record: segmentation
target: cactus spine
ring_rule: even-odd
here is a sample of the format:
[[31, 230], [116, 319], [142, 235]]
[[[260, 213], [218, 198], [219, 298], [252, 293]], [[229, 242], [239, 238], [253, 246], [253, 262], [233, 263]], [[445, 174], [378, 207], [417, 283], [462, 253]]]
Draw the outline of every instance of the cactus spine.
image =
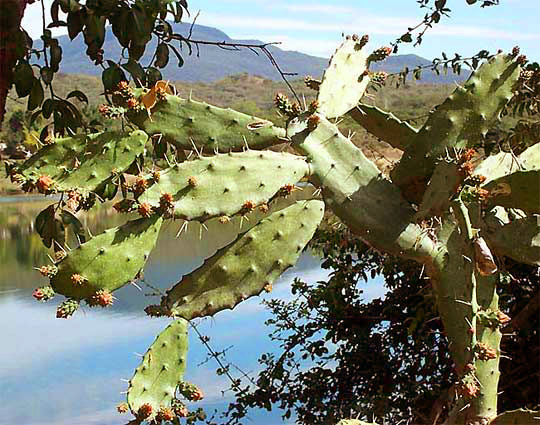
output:
[[[147, 133], [181, 149], [196, 149], [200, 159], [171, 165], [169, 169], [140, 175], [131, 187], [122, 186], [124, 199], [115, 205], [119, 211], [138, 211], [143, 218], [95, 237], [67, 255], [51, 278], [52, 288], [71, 298], [59, 308], [59, 317], [72, 315], [82, 298], [99, 305], [109, 303], [109, 293], [136, 276], [154, 245], [162, 221], [175, 217], [198, 220], [216, 217], [226, 225], [232, 215], [244, 216], [259, 206], [264, 213], [275, 197], [286, 197], [304, 176], [323, 195], [324, 205], [375, 249], [423, 263], [432, 283], [458, 376], [457, 393], [445, 425], [534, 424], [539, 412], [516, 411], [497, 414], [501, 327], [510, 319], [499, 311], [496, 288], [499, 277], [498, 256], [507, 256], [528, 264], [540, 264], [540, 177], [540, 144], [536, 143], [516, 159], [504, 153], [485, 158], [474, 150], [511, 98], [520, 74], [520, 61], [513, 55], [497, 54], [479, 67], [464, 85], [459, 87], [433, 112], [423, 127], [417, 130], [385, 111], [359, 103], [370, 81], [369, 63], [386, 58], [392, 50], [384, 47], [368, 55], [366, 48], [367, 38], [355, 36], [347, 38], [334, 54], [321, 82], [310, 79], [305, 81], [319, 96], [304, 112], [298, 104], [291, 105], [285, 96], [276, 96], [276, 104], [287, 119], [287, 129], [237, 112], [174, 96], [164, 81], [147, 90], [128, 90], [129, 98], [120, 96], [119, 106], [128, 109], [127, 118]], [[261, 291], [298, 257], [322, 217], [322, 201], [312, 200], [276, 212], [209, 259], [202, 266], [170, 289], [160, 306], [147, 308], [149, 315], [170, 315], [179, 319], [166, 329], [149, 349], [130, 384], [127, 403], [138, 420], [160, 421], [171, 412], [185, 417], [183, 407], [175, 401], [175, 387], [196, 399], [200, 392], [179, 380], [185, 366], [186, 319], [213, 314]], [[405, 152], [388, 179], [330, 120], [348, 114], [376, 136]], [[29, 180], [43, 192], [61, 188], [62, 177], [48, 172], [49, 162], [63, 163], [57, 150], [80, 152], [80, 143], [67, 141], [38, 153], [12, 174], [15, 180]], [[301, 157], [260, 151], [285, 140]], [[109, 160], [97, 180], [105, 183], [113, 174]], [[76, 179], [88, 191], [98, 190], [84, 178]], [[53, 295], [41, 289], [34, 296], [42, 301]], [[216, 153], [248, 149], [256, 149], [228, 156]], [[146, 134], [137, 132], [138, 146], [145, 143]], [[126, 263], [126, 268], [115, 267], [116, 256]], [[342, 424], [364, 424], [356, 420], [343, 420]], [[122, 169], [134, 159], [127, 154]], [[98, 258], [96, 265], [88, 266], [89, 258]], [[75, 179], [77, 172], [70, 169], [67, 174]], [[124, 242], [113, 246], [117, 236]]]

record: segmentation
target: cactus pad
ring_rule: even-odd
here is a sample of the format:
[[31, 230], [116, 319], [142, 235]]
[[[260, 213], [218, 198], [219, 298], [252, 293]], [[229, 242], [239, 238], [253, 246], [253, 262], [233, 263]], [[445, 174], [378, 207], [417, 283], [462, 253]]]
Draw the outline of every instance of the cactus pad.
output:
[[343, 115], [356, 106], [362, 97], [369, 83], [370, 79], [368, 71], [367, 55], [365, 50], [363, 41], [355, 36], [344, 41], [331, 58], [328, 68], [325, 72], [319, 88], [318, 100], [319, 104], [318, 111], [328, 119], [338, 117]]
[[355, 121], [366, 129], [370, 133], [381, 140], [388, 143], [393, 147], [404, 151], [419, 131], [406, 122], [402, 121], [393, 114], [386, 112], [375, 106], [364, 104], [359, 104], [358, 107], [351, 110], [348, 115], [352, 117]]
[[144, 147], [148, 137], [143, 131], [135, 131], [131, 133], [109, 132], [87, 135], [80, 135], [58, 139], [51, 145], [45, 146], [20, 166], [15, 168], [13, 172], [36, 184], [42, 192], [55, 191], [67, 191], [73, 189], [86, 193], [94, 191], [106, 181], [115, 173], [121, 173], [131, 165], [137, 156], [143, 153]]
[[240, 151], [244, 149], [247, 144], [250, 148], [259, 149], [286, 142], [282, 139], [285, 135], [284, 129], [274, 126], [271, 122], [235, 111], [231, 109], [224, 109], [201, 102], [189, 99], [188, 100], [172, 95], [166, 95], [163, 100], [157, 102], [148, 114], [146, 111], [128, 113], [129, 119], [150, 135], [161, 135], [166, 140], [180, 149], [191, 150], [194, 146], [207, 152], [217, 150], [221, 152]]
[[484, 187], [490, 192], [489, 204], [493, 205], [499, 205], [512, 208], [517, 208], [532, 213], [540, 214], [540, 170], [532, 170], [528, 171], [520, 171], [504, 176], [492, 181]]
[[82, 244], [71, 252], [58, 264], [58, 271], [51, 279], [51, 285], [56, 292], [77, 300], [89, 299], [100, 290], [114, 291], [134, 279], [144, 266], [148, 257], [156, 242], [162, 222], [162, 218], [157, 216], [149, 219], [140, 219], [128, 222], [122, 226], [110, 229]]
[[285, 270], [295, 264], [305, 246], [312, 237], [323, 216], [324, 206], [322, 201], [313, 200], [309, 201], [300, 201], [282, 210], [275, 212], [238, 238], [235, 242], [219, 251], [198, 269], [187, 275], [171, 289], [162, 300], [162, 306], [173, 314], [190, 320], [196, 317], [212, 315], [226, 308], [232, 308], [245, 299], [258, 294], [273, 283]]
[[308, 158], [312, 171], [311, 182], [322, 188], [326, 205], [332, 209], [336, 215], [358, 235], [373, 247], [400, 255], [411, 256], [408, 258], [429, 257], [435, 248], [433, 243], [423, 235], [420, 227], [412, 222], [414, 210], [402, 197], [399, 189], [383, 176], [373, 163], [367, 159], [361, 150], [339, 132], [338, 127], [321, 117], [320, 123], [314, 131], [308, 131], [303, 123], [295, 123], [289, 128], [293, 141], [293, 146]]
[[517, 61], [510, 55], [499, 54], [480, 66], [470, 77], [464, 86], [457, 88], [431, 115], [405, 152], [399, 164], [392, 172], [392, 179], [402, 188], [407, 199], [416, 203], [420, 202], [438, 157], [446, 153], [446, 149], [471, 147], [480, 141], [499, 117], [502, 110], [511, 98], [520, 73], [520, 67]]
[[151, 419], [162, 408], [170, 408], [175, 396], [176, 388], [181, 382], [186, 367], [188, 344], [187, 321], [180, 319], [171, 323], [166, 329], [161, 332], [145, 354], [133, 377], [130, 381], [127, 396], [127, 401], [130, 409], [134, 415], [138, 416], [142, 405], [151, 412]]
[[171, 194], [175, 217], [186, 219], [207, 219], [212, 217], [235, 214], [245, 208], [247, 213], [256, 206], [267, 201], [283, 187], [287, 185], [292, 185], [302, 179], [309, 171], [308, 165], [303, 158], [286, 153], [248, 151], [241, 153], [220, 154], [210, 157], [204, 157], [176, 165], [159, 174], [160, 180], [146, 190], [139, 198], [139, 203], [147, 203], [157, 208], [163, 195]]
[[524, 409], [517, 409], [519, 410], [507, 411], [497, 416], [490, 425], [540, 425], [540, 411], [535, 411]]

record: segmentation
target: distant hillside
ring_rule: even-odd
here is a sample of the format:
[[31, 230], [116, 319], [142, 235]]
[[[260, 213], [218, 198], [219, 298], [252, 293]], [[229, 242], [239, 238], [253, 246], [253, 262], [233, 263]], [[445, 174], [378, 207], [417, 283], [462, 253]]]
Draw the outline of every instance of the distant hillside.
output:
[[[231, 75], [245, 73], [275, 80], [279, 79], [279, 75], [264, 54], [257, 55], [251, 51], [244, 49], [237, 51], [224, 50], [214, 46], [200, 46], [199, 55], [188, 56], [188, 52], [184, 48], [185, 64], [179, 69], [173, 53], [169, 64], [163, 71], [164, 78], [175, 81], [198, 82], [212, 82]], [[312, 56], [294, 51], [286, 51], [271, 45], [269, 49], [285, 72], [296, 73], [301, 77], [308, 75], [320, 77], [328, 62], [328, 59]], [[93, 64], [85, 54], [86, 47], [81, 34], [75, 40], [70, 41], [68, 36], [58, 37], [64, 54], [61, 71], [67, 73], [98, 75], [102, 70]], [[415, 55], [396, 55], [377, 65], [373, 69], [381, 69], [391, 73], [398, 72], [407, 66], [411, 69], [418, 65], [428, 65], [430, 61]], [[246, 42], [261, 43], [256, 40], [233, 40], [225, 33], [217, 29], [199, 25], [194, 25], [192, 39], [234, 42]], [[110, 58], [118, 58], [121, 54], [121, 48], [114, 38], [110, 27], [108, 27], [104, 49]], [[425, 72], [422, 81], [428, 83], [448, 83], [462, 79], [453, 75], [449, 76], [439, 77], [430, 72]], [[189, 31], [190, 24], [174, 24], [174, 31], [185, 34]], [[154, 39], [147, 48], [147, 52], [153, 52], [155, 47]], [[143, 63], [149, 63], [150, 57], [147, 53], [143, 58]]]

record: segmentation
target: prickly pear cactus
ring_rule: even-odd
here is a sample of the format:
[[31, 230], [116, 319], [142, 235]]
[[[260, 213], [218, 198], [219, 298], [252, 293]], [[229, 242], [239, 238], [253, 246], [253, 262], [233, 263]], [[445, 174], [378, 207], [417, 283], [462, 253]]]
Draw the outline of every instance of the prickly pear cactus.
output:
[[187, 331], [188, 323], [184, 319], [178, 319], [173, 322], [163, 331], [159, 335], [144, 355], [140, 364], [135, 371], [134, 375], [130, 381], [127, 396], [127, 402], [132, 413], [138, 418], [149, 421], [156, 418], [157, 414], [165, 408], [170, 408], [176, 398], [177, 387], [183, 382], [182, 378], [187, 365], [188, 335]]
[[192, 150], [194, 146], [198, 149], [208, 153], [216, 151], [223, 152], [238, 151], [248, 147], [255, 149], [262, 149], [276, 144], [285, 142], [283, 129], [275, 126], [271, 122], [235, 111], [231, 109], [225, 109], [190, 99], [183, 99], [175, 95], [164, 94], [151, 109], [130, 111], [128, 115], [132, 122], [150, 135], [160, 137], [181, 149]]
[[287, 192], [288, 188], [293, 188], [296, 183], [309, 173], [308, 164], [300, 157], [286, 153], [248, 151], [241, 153], [220, 154], [209, 157], [203, 157], [175, 165], [160, 173], [159, 180], [149, 187], [138, 199], [138, 203], [147, 203], [157, 210], [163, 202], [163, 195], [171, 195], [171, 203], [168, 213], [176, 218], [191, 220], [205, 220], [213, 217], [230, 216], [240, 212], [246, 213], [267, 202], [281, 190]]
[[191, 320], [196, 317], [210, 316], [226, 308], [232, 309], [240, 302], [265, 290], [271, 291], [273, 282], [287, 269], [294, 265], [322, 219], [324, 211], [324, 202], [316, 200], [310, 201], [299, 201], [288, 207], [275, 212], [241, 236], [232, 244], [219, 251], [196, 270], [186, 276], [168, 291], [162, 301], [161, 312]]
[[86, 300], [91, 304], [100, 304], [99, 300], [100, 291], [113, 292], [133, 280], [143, 268], [156, 242], [163, 219], [157, 216], [147, 219], [140, 219], [129, 222], [119, 227], [107, 230], [103, 233], [92, 238], [67, 254], [63, 259], [56, 264], [57, 271], [51, 276], [51, 286], [58, 293], [77, 300]]
[[[234, 214], [243, 218], [258, 206], [263, 217], [277, 198], [281, 203], [303, 178], [313, 190], [307, 200], [280, 207], [205, 262], [202, 266], [171, 287], [158, 306], [149, 306], [147, 314], [183, 317], [164, 331], [145, 355], [130, 384], [128, 402], [136, 423], [169, 421], [173, 412], [186, 413], [176, 399], [176, 392], [198, 399], [203, 393], [180, 380], [185, 367], [187, 319], [213, 314], [271, 287], [271, 283], [297, 259], [322, 217], [323, 204], [375, 250], [421, 262], [430, 278], [457, 372], [455, 394], [445, 425], [536, 425], [538, 412], [516, 411], [497, 414], [501, 329], [511, 319], [499, 310], [497, 291], [502, 258], [506, 256], [526, 264], [540, 264], [540, 145], [537, 141], [521, 154], [503, 152], [489, 157], [476, 148], [504, 110], [519, 82], [521, 57], [501, 53], [488, 59], [432, 113], [420, 130], [412, 127], [391, 114], [361, 101], [370, 80], [381, 84], [386, 75], [369, 73], [370, 63], [387, 58], [393, 49], [384, 47], [367, 54], [367, 36], [347, 38], [334, 54], [321, 82], [306, 78], [307, 85], [318, 92], [317, 100], [304, 110], [279, 93], [274, 102], [287, 121], [286, 129], [238, 112], [175, 96], [171, 86], [162, 80], [149, 89], [132, 89], [124, 81], [112, 95], [119, 111], [142, 130], [128, 136], [108, 134], [86, 137], [62, 138], [10, 172], [14, 180], [47, 193], [77, 188], [91, 193], [117, 175], [124, 199], [114, 204], [117, 211], [137, 212], [144, 217], [91, 239], [53, 266], [39, 268], [41, 273], [51, 279], [51, 287], [70, 298], [59, 307], [58, 317], [70, 317], [84, 298], [91, 305], [108, 305], [112, 300], [111, 292], [137, 276], [155, 243], [162, 222], [169, 219], [204, 220], [216, 216], [226, 224]], [[348, 114], [373, 135], [404, 151], [402, 158], [387, 177], [330, 120]], [[160, 169], [144, 149], [146, 133], [175, 147], [177, 151], [195, 149], [194, 159]], [[298, 155], [261, 151], [285, 140]], [[42, 302], [54, 296], [52, 289], [45, 287], [36, 289], [33, 296]], [[140, 175], [129, 176], [135, 156]], [[360, 420], [341, 420], [340, 425], [366, 424]], [[243, 153], [217, 154], [244, 149]], [[312, 199], [322, 193], [323, 201]], [[368, 417], [374, 412], [358, 412]], [[136, 179], [130, 187], [127, 178]]]
[[44, 147], [21, 165], [11, 170], [12, 179], [23, 185], [23, 189], [36, 187], [42, 193], [66, 192], [73, 190], [83, 194], [95, 191], [113, 176], [124, 172], [144, 150], [148, 137], [143, 131], [135, 131], [130, 134], [126, 133], [110, 132], [61, 138], [51, 140], [51, 144]]

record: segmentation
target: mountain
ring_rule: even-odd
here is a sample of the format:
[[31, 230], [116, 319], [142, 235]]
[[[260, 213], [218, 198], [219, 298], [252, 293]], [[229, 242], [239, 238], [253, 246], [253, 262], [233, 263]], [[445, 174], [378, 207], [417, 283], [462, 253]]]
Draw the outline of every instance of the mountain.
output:
[[[201, 82], [212, 82], [230, 75], [246, 73], [276, 80], [281, 77], [263, 52], [256, 54], [252, 50], [242, 49], [237, 51], [225, 50], [215, 46], [200, 46], [199, 51], [194, 45], [191, 57], [185, 45], [182, 51], [185, 62], [183, 66], [179, 68], [175, 57], [171, 51], [169, 65], [162, 71], [164, 78], [174, 81]], [[328, 59], [317, 57], [294, 51], [285, 51], [273, 45], [268, 48], [284, 72], [297, 74], [299, 78], [308, 75], [320, 77], [328, 63]], [[85, 54], [86, 47], [81, 33], [71, 42], [68, 36], [62, 36], [58, 38], [63, 50], [62, 72], [95, 75], [100, 75], [101, 69], [93, 64]], [[429, 65], [430, 61], [415, 55], [395, 55], [372, 68], [376, 70], [384, 70], [390, 73], [399, 72], [407, 65], [411, 70], [418, 65]], [[262, 43], [257, 40], [235, 40], [216, 28], [199, 25], [194, 25], [191, 39], [245, 43]], [[121, 47], [113, 36], [111, 28], [107, 27], [104, 49], [108, 58], [118, 59], [121, 55]], [[438, 77], [430, 72], [424, 72], [422, 81], [428, 83], [449, 83], [455, 80], [460, 80], [464, 77], [448, 76]], [[191, 28], [190, 24], [181, 23], [172, 25], [175, 32], [187, 35]], [[147, 52], [153, 52], [155, 48], [155, 39], [147, 46]], [[141, 63], [146, 64], [150, 63], [150, 54], [146, 53]]]

